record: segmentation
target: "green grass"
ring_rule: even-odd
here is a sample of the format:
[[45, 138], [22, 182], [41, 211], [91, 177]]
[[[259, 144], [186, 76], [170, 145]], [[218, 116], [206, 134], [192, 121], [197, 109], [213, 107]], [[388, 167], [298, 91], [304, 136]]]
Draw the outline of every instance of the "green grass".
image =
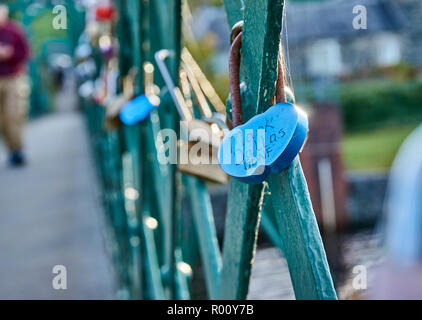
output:
[[390, 167], [400, 146], [408, 135], [417, 127], [417, 123], [416, 124], [408, 125], [397, 126], [356, 133], [346, 134], [343, 140], [342, 145], [343, 158], [345, 163], [346, 169], [350, 171], [387, 171]]

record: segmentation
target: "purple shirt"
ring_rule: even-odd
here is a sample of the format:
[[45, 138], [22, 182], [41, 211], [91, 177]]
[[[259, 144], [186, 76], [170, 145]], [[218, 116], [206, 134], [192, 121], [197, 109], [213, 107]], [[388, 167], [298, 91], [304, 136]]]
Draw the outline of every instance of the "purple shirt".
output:
[[15, 75], [19, 73], [24, 70], [26, 61], [28, 60], [30, 53], [29, 46], [26, 38], [23, 32], [18, 25], [11, 21], [9, 21], [4, 25], [0, 27], [0, 44], [12, 45], [13, 49], [13, 54], [9, 59], [5, 60], [0, 60], [0, 77]]

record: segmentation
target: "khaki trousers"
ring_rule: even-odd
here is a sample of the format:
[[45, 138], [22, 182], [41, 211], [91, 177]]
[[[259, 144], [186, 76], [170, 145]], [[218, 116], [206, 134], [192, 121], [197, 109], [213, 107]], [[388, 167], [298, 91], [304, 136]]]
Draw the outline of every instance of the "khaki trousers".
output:
[[0, 77], [0, 130], [7, 148], [12, 152], [22, 150], [22, 142], [23, 128], [26, 118], [28, 107], [28, 99], [30, 91], [28, 80], [26, 74], [22, 74], [18, 75]]

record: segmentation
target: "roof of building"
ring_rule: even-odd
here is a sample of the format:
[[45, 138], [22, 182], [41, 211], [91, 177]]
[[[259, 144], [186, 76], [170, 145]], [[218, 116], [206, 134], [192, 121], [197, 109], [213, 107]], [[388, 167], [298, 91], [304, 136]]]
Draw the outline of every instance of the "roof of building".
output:
[[[286, 11], [286, 28], [288, 35], [290, 41], [296, 42], [314, 38], [333, 37], [352, 37], [380, 31], [398, 31], [404, 24], [403, 16], [399, 7], [393, 0], [329, 0], [331, 1], [301, 2], [287, 2]], [[356, 30], [353, 26], [353, 20], [358, 14], [353, 12], [353, 8], [358, 5], [362, 5], [366, 8], [367, 14], [367, 29]]]
[[[363, 34], [368, 34], [383, 31], [398, 31], [406, 24], [401, 9], [395, 0], [336, 0], [314, 1], [295, 2], [286, 0], [285, 19], [288, 36], [289, 42], [296, 42], [322, 38], [337, 37], [357, 37]], [[217, 34], [217, 48], [220, 50], [228, 50], [230, 44], [228, 40], [230, 33], [227, 23], [225, 12], [223, 7], [217, 7], [202, 5], [195, 12], [193, 16], [193, 21], [192, 30], [197, 38], [200, 38], [209, 32]], [[353, 28], [353, 19], [358, 15], [353, 12], [353, 8], [358, 5], [364, 5], [367, 11], [367, 30], [357, 30]]]

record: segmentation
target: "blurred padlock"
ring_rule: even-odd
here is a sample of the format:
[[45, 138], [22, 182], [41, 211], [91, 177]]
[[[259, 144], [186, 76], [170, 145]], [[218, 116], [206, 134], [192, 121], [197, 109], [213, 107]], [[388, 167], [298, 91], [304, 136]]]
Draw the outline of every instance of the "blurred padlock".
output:
[[129, 101], [125, 104], [120, 112], [120, 119], [124, 124], [129, 125], [134, 125], [143, 121], [150, 115], [151, 111], [158, 107], [160, 103], [160, 99], [157, 92], [153, 77], [154, 73], [154, 68], [152, 64], [147, 61], [144, 65], [144, 72], [145, 94], [139, 96]]
[[138, 72], [136, 67], [133, 67], [123, 79], [123, 93], [108, 98], [105, 104], [106, 109], [106, 113], [105, 128], [108, 130], [114, 130], [119, 128], [123, 125], [120, 119], [120, 113], [123, 107], [133, 98], [134, 92], [134, 83], [136, 76]]
[[95, 17], [97, 21], [108, 21], [113, 20], [116, 14], [116, 11], [114, 7], [110, 5], [98, 5], [95, 9]]
[[[212, 112], [205, 107], [205, 104], [199, 107], [201, 115], [205, 113], [210, 117], [207, 119], [195, 119], [193, 113], [186, 102], [180, 88], [176, 87], [165, 64], [165, 60], [171, 53], [167, 50], [161, 50], [155, 54], [155, 59], [182, 121], [181, 126], [182, 137], [178, 144], [179, 157], [178, 166], [179, 171], [185, 174], [195, 176], [202, 179], [218, 183], [228, 183], [228, 176], [221, 169], [218, 164], [218, 148], [221, 142], [225, 128], [212, 121]], [[201, 96], [198, 97], [200, 91], [194, 92], [197, 100], [203, 101]], [[185, 69], [188, 79], [192, 80], [189, 76], [189, 71]], [[194, 82], [193, 86], [197, 86]]]
[[192, 56], [187, 48], [183, 48], [181, 56], [183, 63], [188, 66], [194, 76], [197, 80], [200, 87], [207, 98], [213, 106], [216, 112], [225, 116], [226, 114], [226, 105], [222, 101], [210, 82], [202, 71], [198, 64]]

